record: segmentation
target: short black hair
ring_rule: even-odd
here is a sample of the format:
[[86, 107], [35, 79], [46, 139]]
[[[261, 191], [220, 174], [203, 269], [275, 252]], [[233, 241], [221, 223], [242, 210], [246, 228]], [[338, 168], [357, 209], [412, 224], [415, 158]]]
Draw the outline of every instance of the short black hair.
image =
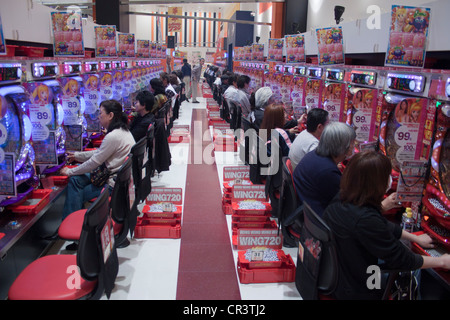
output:
[[151, 111], [153, 107], [155, 99], [153, 94], [150, 91], [146, 90], [144, 91], [140, 91], [136, 96], [136, 100], [138, 100], [141, 105], [144, 106], [147, 111]]
[[319, 108], [313, 108], [308, 112], [307, 117], [306, 125], [308, 133], [309, 132], [315, 132], [319, 124], [325, 125], [328, 119], [328, 113], [326, 110]]
[[237, 88], [241, 89], [244, 88], [245, 84], [249, 84], [251, 80], [251, 78], [249, 76], [245, 75], [240, 75], [237, 80]]

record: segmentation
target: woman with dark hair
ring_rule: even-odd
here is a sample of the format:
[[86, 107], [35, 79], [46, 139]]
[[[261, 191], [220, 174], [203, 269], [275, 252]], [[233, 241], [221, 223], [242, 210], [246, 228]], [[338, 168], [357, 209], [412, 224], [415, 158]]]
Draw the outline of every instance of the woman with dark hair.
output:
[[[150, 82], [150, 90], [153, 94], [155, 99], [155, 102], [151, 111], [156, 117], [158, 115], [158, 111], [165, 105], [168, 100], [163, 83], [160, 78], [152, 78]], [[163, 118], [166, 115], [162, 115]]]
[[[260, 138], [266, 142], [268, 156], [272, 155], [271, 154], [271, 140], [274, 136], [278, 138], [278, 143], [281, 149], [281, 157], [289, 155], [289, 150], [292, 142], [287, 132], [283, 128], [285, 123], [284, 108], [282, 104], [271, 104], [265, 108], [264, 112], [264, 116], [261, 125], [259, 129], [259, 133]], [[278, 137], [274, 132], [274, 131], [278, 132]]]
[[348, 164], [343, 174], [340, 184], [340, 191], [336, 199], [328, 206], [323, 215], [324, 219], [333, 232], [335, 239], [339, 269], [338, 284], [333, 296], [338, 299], [380, 299], [384, 289], [369, 289], [367, 285], [369, 266], [377, 266], [381, 260], [390, 269], [410, 270], [439, 267], [450, 269], [450, 256], [446, 255], [436, 258], [422, 256], [414, 253], [403, 244], [399, 239], [413, 241], [426, 248], [433, 247], [432, 240], [426, 233], [419, 236], [407, 232], [398, 225], [390, 222], [382, 215], [383, 206], [382, 202], [385, 194], [390, 185], [391, 162], [386, 156], [374, 151], [366, 151], [354, 155]]
[[104, 186], [94, 186], [91, 182], [90, 177], [90, 173], [95, 169], [104, 163], [111, 173], [107, 184], [112, 189], [114, 186], [114, 176], [124, 162], [135, 142], [134, 138], [128, 128], [128, 120], [127, 116], [122, 110], [122, 106], [117, 100], [107, 100], [100, 103], [100, 108], [99, 121], [103, 128], [107, 128], [107, 132], [99, 148], [93, 151], [77, 152], [68, 154], [68, 162], [79, 161], [80, 165], [70, 169], [65, 167], [61, 170], [61, 174], [70, 177], [67, 189], [67, 197], [64, 205], [63, 214], [63, 219], [73, 212], [82, 209], [85, 202], [98, 196], [101, 192]]

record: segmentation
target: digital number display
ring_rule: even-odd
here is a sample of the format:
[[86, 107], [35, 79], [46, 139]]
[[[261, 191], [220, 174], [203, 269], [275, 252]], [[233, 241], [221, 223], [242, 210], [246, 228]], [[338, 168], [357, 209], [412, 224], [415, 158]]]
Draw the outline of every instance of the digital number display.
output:
[[59, 69], [57, 65], [57, 63], [34, 63], [32, 66], [33, 72], [33, 76], [37, 78], [52, 77], [58, 75], [58, 71]]
[[342, 81], [344, 78], [344, 73], [346, 73], [342, 70], [332, 69], [328, 69], [326, 72], [326, 78], [329, 80], [335, 80]]
[[356, 84], [371, 85], [375, 85], [377, 76], [378, 75], [374, 72], [358, 72], [354, 71], [351, 75], [351, 81]]
[[20, 80], [22, 73], [20, 64], [0, 64], [0, 81], [15, 81]]
[[388, 88], [397, 90], [402, 91], [419, 93], [424, 91], [425, 83], [426, 79], [424, 76], [404, 74], [388, 74], [387, 79], [387, 84]]
[[309, 77], [320, 78], [322, 75], [322, 69], [320, 68], [315, 68], [311, 67], [309, 68], [308, 69], [308, 75]]

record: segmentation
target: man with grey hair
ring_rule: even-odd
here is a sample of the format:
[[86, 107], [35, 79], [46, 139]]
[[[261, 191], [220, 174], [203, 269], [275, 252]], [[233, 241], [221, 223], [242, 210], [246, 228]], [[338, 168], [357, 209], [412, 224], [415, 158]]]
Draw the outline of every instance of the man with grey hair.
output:
[[352, 155], [356, 136], [355, 130], [344, 123], [338, 122], [333, 122], [325, 126], [318, 145], [316, 149], [306, 154], [299, 163], [294, 171], [293, 178], [297, 194], [300, 200], [309, 204], [314, 211], [321, 216], [326, 208], [339, 191], [341, 175], [338, 165], [348, 157]]
[[192, 70], [192, 84], [191, 88], [192, 92], [192, 103], [199, 103], [199, 101], [197, 101], [198, 91], [198, 85], [200, 80], [202, 68], [205, 60], [202, 58], [199, 59], [199, 64], [195, 65]]

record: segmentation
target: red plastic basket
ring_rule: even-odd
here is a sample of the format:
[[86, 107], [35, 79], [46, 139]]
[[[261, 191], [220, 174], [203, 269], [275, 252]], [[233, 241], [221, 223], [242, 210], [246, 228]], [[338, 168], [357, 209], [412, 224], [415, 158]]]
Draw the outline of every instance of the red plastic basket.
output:
[[46, 49], [47, 48], [39, 47], [23, 46], [19, 46], [16, 50], [17, 55], [21, 56], [34, 57], [44, 57], [44, 52]]
[[138, 218], [137, 224], [135, 230], [134, 236], [137, 238], [164, 238], [177, 239], [181, 237], [181, 222], [173, 226], [171, 225], [151, 225], [147, 219]]
[[286, 260], [282, 262], [281, 266], [274, 268], [257, 268], [251, 269], [247, 266], [238, 262], [237, 267], [238, 275], [240, 283], [244, 284], [255, 283], [268, 283], [291, 282], [295, 282], [295, 269], [296, 267], [290, 255], [286, 255]]
[[20, 202], [19, 204], [13, 205], [9, 208], [15, 213], [24, 214], [36, 214], [46, 206], [49, 202], [49, 197], [52, 190], [50, 189], [38, 189], [32, 191], [25, 200]]

